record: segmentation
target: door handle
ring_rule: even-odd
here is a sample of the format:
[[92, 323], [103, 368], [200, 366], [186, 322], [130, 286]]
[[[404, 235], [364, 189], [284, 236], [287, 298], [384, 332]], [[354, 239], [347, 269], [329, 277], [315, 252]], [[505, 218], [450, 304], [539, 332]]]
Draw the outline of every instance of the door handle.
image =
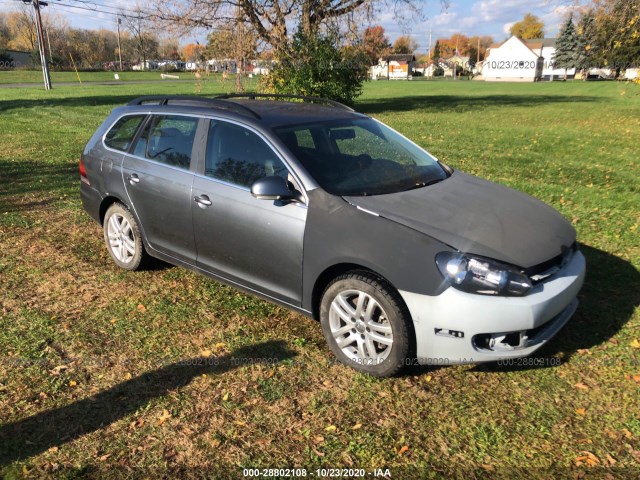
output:
[[138, 184], [140, 181], [140, 179], [137, 174], [132, 174], [128, 176], [129, 183], [132, 185]]
[[199, 206], [203, 207], [207, 207], [212, 205], [212, 203], [207, 195], [202, 195], [200, 196], [196, 196], [195, 195], [194, 200]]

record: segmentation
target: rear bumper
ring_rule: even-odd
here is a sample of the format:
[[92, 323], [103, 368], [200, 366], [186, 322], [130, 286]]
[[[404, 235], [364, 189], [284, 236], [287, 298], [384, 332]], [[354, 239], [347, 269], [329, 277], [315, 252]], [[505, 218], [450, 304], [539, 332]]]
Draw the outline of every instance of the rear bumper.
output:
[[97, 222], [101, 224], [100, 213], [100, 206], [103, 199], [98, 190], [82, 182], [80, 184], [80, 195], [84, 210]]
[[466, 293], [450, 287], [437, 297], [399, 291], [411, 313], [416, 334], [417, 356], [420, 363], [445, 365], [449, 364], [485, 362], [530, 355], [542, 346], [564, 326], [576, 310], [578, 303], [576, 297], [583, 283], [586, 269], [585, 258], [577, 251], [570, 263], [548, 281], [537, 285], [525, 297], [495, 297]]

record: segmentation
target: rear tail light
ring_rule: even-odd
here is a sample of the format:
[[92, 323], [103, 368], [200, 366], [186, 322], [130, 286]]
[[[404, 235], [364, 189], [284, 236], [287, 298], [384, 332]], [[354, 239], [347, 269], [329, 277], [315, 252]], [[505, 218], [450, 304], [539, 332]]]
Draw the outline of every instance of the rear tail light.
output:
[[90, 185], [90, 182], [87, 176], [86, 168], [85, 167], [81, 158], [79, 162], [79, 170], [81, 181], [87, 185]]

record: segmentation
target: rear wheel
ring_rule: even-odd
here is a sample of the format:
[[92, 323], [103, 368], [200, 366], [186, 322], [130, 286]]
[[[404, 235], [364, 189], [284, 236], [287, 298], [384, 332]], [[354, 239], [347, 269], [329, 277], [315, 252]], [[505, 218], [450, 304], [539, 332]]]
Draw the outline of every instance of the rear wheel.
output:
[[103, 223], [104, 236], [108, 251], [116, 264], [120, 267], [129, 270], [138, 270], [147, 256], [145, 251], [139, 226], [135, 219], [128, 209], [122, 203], [114, 203], [108, 209], [105, 215]]
[[323, 295], [320, 308], [320, 321], [328, 344], [339, 361], [359, 371], [381, 377], [391, 376], [400, 371], [410, 354], [412, 340], [410, 318], [409, 314], [395, 289], [382, 279], [367, 272], [355, 272], [339, 276], [328, 286]]

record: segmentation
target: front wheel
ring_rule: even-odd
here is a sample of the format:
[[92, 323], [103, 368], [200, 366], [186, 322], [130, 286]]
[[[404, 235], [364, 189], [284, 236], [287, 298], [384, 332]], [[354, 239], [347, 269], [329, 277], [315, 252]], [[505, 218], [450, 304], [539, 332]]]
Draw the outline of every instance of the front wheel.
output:
[[113, 203], [108, 209], [105, 215], [103, 225], [105, 243], [110, 254], [115, 263], [120, 267], [129, 270], [138, 270], [145, 259], [146, 255], [139, 226], [132, 214], [123, 204], [117, 203]]
[[328, 344], [339, 361], [361, 372], [380, 377], [392, 376], [401, 370], [410, 354], [412, 343], [410, 316], [399, 295], [387, 282], [368, 272], [356, 272], [343, 275], [334, 280], [324, 292], [320, 307], [320, 321]]

